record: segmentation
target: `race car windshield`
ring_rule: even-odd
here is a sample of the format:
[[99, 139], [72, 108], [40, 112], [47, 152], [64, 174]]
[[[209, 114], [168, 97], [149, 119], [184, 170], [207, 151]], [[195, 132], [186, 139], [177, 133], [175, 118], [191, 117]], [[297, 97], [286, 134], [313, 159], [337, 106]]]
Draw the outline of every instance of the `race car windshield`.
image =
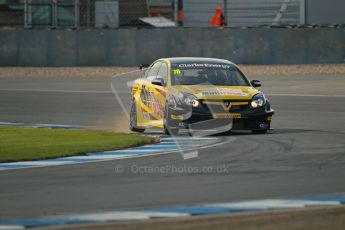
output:
[[206, 85], [229, 86], [249, 86], [249, 83], [240, 71], [235, 67], [231, 65], [216, 65], [199, 64], [200, 66], [196, 64], [192, 65], [186, 65], [180, 64], [178, 65], [173, 65], [172, 72], [172, 85]]

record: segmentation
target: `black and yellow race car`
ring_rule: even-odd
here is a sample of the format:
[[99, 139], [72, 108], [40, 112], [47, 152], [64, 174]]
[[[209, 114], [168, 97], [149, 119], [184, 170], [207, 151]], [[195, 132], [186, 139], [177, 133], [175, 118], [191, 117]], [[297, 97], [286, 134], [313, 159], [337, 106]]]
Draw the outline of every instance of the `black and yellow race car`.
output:
[[205, 58], [198, 58], [194, 57], [184, 58], [168, 58], [160, 59], [154, 62], [147, 68], [143, 77], [134, 81], [131, 89], [132, 101], [130, 113], [130, 130], [138, 132], [143, 132], [146, 128], [151, 126], [163, 128], [166, 134], [177, 134], [180, 129], [185, 129], [212, 128], [213, 125], [231, 124], [230, 130], [251, 130], [255, 133], [266, 133], [270, 128], [271, 120], [274, 112], [266, 96], [257, 88], [261, 86], [260, 81], [254, 80], [250, 82], [235, 64], [229, 61], [221, 59]]

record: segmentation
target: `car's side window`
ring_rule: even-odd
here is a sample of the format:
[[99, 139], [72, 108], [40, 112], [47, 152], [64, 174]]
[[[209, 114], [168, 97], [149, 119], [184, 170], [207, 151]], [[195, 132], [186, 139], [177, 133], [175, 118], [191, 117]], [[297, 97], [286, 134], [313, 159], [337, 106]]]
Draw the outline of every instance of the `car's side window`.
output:
[[146, 75], [146, 78], [150, 81], [151, 81], [158, 76], [157, 75], [160, 65], [161, 67], [161, 62], [157, 62], [153, 64], [148, 71]]
[[162, 65], [161, 65], [157, 75], [157, 78], [159, 78], [163, 79], [165, 85], [167, 83], [168, 77], [168, 68], [167, 64], [163, 62]]

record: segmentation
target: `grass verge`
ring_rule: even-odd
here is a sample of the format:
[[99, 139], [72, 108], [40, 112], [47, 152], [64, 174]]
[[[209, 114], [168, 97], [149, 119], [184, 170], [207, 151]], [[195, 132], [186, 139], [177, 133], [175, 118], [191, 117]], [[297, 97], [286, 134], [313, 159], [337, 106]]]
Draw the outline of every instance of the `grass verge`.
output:
[[9, 162], [35, 160], [78, 155], [84, 155], [88, 152], [92, 152], [110, 150], [115, 150], [152, 143], [156, 142], [154, 138], [132, 134], [118, 133], [102, 131], [84, 130], [67, 130], [45, 129], [22, 127], [0, 127], [0, 163]]

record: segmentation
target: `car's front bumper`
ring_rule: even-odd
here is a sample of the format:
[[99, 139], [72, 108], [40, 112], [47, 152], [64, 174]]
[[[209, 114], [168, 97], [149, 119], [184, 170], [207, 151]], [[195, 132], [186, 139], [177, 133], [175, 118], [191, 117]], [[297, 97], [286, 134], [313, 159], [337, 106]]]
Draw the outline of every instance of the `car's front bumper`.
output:
[[197, 108], [188, 108], [177, 110], [170, 110], [169, 126], [172, 127], [190, 129], [211, 129], [216, 128], [222, 126], [229, 126], [231, 130], [265, 130], [270, 129], [271, 122], [274, 110], [270, 108], [269, 101], [268, 104], [263, 107], [256, 109], [249, 108], [249, 104], [240, 108], [227, 111], [223, 109], [218, 109], [212, 110], [212, 108], [204, 106], [201, 106]]

